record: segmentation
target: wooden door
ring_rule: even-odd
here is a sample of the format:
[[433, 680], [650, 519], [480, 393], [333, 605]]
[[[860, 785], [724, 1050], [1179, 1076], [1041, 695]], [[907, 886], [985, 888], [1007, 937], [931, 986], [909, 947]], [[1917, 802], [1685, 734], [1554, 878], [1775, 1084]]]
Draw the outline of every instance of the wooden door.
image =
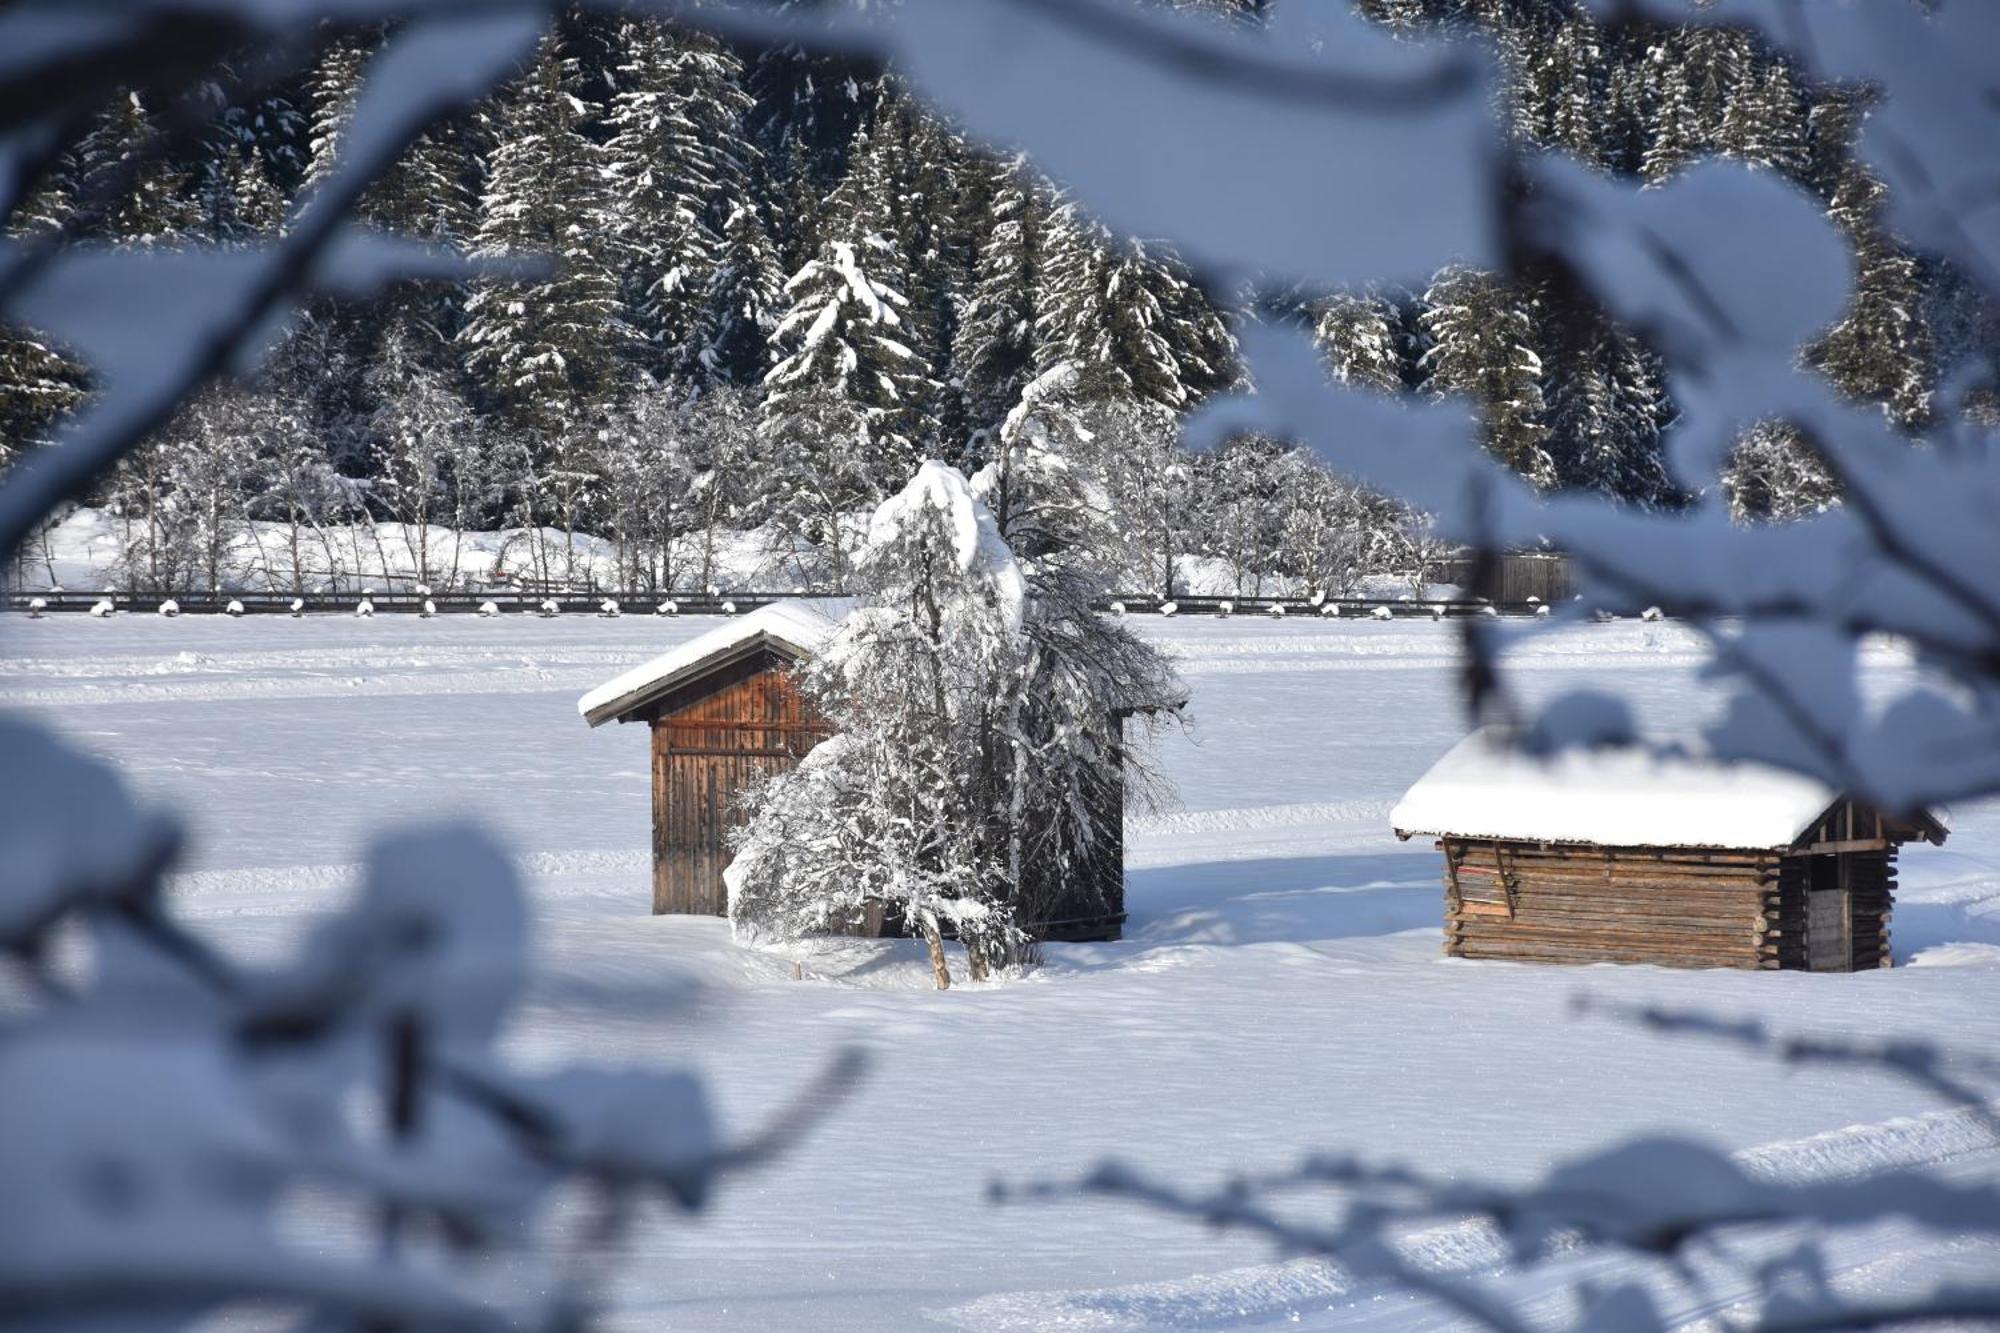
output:
[[1806, 899], [1806, 957], [1808, 969], [1813, 971], [1842, 972], [1853, 970], [1851, 895], [1846, 879], [1844, 858], [1837, 855], [1818, 855], [1810, 857]]

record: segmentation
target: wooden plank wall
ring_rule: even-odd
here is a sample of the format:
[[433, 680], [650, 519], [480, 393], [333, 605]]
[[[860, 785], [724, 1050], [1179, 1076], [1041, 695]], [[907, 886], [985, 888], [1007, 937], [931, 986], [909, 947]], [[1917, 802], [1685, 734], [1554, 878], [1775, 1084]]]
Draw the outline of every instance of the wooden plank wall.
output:
[[1607, 849], [1445, 839], [1447, 906], [1444, 948], [1450, 956], [1555, 963], [1626, 962], [1688, 967], [1778, 968], [1782, 965], [1775, 916], [1780, 897], [1781, 856], [1774, 852]]
[[721, 874], [731, 858], [727, 833], [744, 821], [740, 795], [761, 778], [792, 768], [811, 747], [828, 734], [827, 726], [799, 691], [786, 663], [773, 659], [745, 664], [704, 683], [714, 687], [694, 697], [669, 698], [652, 723], [655, 858], [654, 912], [725, 915], [728, 901]]

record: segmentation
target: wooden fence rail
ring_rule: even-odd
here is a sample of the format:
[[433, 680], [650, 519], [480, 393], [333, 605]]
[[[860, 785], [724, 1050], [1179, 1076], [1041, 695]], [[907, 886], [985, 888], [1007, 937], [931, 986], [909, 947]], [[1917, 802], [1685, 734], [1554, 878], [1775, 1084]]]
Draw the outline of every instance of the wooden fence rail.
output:
[[[428, 604], [436, 616], [476, 614], [486, 607], [501, 615], [602, 615], [605, 601], [616, 603], [622, 615], [654, 616], [663, 602], [673, 607], [671, 614], [704, 616], [742, 614], [776, 601], [803, 596], [792, 592], [739, 592], [717, 595], [614, 592], [410, 594], [280, 594], [241, 592], [216, 594], [64, 590], [60, 592], [10, 591], [0, 595], [0, 610], [31, 614], [83, 614], [107, 600], [115, 612], [155, 614], [170, 600], [186, 615], [225, 615], [233, 604], [246, 616], [355, 614], [364, 601], [376, 615], [421, 615]], [[1545, 607], [1538, 601], [1489, 603], [1475, 600], [1423, 601], [1352, 597], [1323, 599], [1267, 597], [1178, 597], [1169, 602], [1155, 596], [1135, 594], [1101, 600], [1098, 610], [1135, 615], [1174, 615], [1182, 617], [1344, 618], [1373, 617], [1436, 619], [1483, 615], [1534, 615]], [[825, 601], [829, 595], [804, 595]]]

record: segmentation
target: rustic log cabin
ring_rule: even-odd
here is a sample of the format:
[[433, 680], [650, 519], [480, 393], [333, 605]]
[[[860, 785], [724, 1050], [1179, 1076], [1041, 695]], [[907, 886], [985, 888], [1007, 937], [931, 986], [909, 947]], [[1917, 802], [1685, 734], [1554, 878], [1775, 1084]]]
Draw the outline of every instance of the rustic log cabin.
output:
[[1897, 850], [1906, 841], [1944, 842], [1947, 827], [1931, 813], [1897, 819], [1802, 775], [1753, 764], [1719, 762], [1687, 750], [1569, 752], [1546, 762], [1520, 754], [1482, 731], [1464, 739], [1411, 788], [1390, 814], [1397, 837], [1430, 836], [1444, 856], [1445, 952], [1454, 957], [1548, 963], [1625, 962], [1668, 966], [1845, 972], [1891, 966], [1890, 925]]
[[[657, 914], [727, 915], [729, 898], [724, 873], [732, 857], [729, 835], [746, 818], [741, 796], [757, 781], [792, 768], [833, 729], [799, 688], [795, 670], [822, 650], [838, 623], [807, 603], [783, 600], [734, 619], [593, 689], [579, 700], [579, 712], [592, 728], [608, 722], [644, 722], [650, 726], [653, 824], [653, 911]], [[1117, 940], [1125, 918], [1122, 833], [1124, 790], [1122, 754], [1105, 768], [1100, 800], [1111, 833], [1089, 866], [1035, 885], [1032, 899], [1048, 905], [1040, 920], [1022, 923], [1038, 940]], [[901, 921], [878, 910], [849, 927], [853, 935], [902, 935]], [[1118, 709], [1109, 720], [1115, 747], [1122, 746], [1127, 717], [1156, 707]]]

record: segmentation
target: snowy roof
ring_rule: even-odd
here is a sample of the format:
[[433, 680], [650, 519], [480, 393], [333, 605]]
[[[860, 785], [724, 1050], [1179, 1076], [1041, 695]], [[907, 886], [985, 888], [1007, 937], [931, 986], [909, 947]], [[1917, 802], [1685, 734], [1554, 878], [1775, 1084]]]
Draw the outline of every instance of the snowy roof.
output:
[[[1765, 765], [1721, 761], [1687, 749], [1572, 750], [1545, 761], [1502, 745], [1490, 731], [1478, 731], [1456, 744], [1406, 793], [1390, 813], [1398, 837], [1425, 835], [1590, 844], [1619, 847], [1702, 847], [1751, 849], [1791, 847], [1843, 794], [1814, 779]], [[1942, 842], [1943, 827], [1927, 817], [1913, 832]]]
[[584, 694], [578, 701], [578, 711], [592, 728], [639, 708], [691, 679], [715, 667], [768, 648], [796, 659], [806, 659], [821, 650], [836, 628], [836, 620], [804, 601], [786, 600], [769, 604], [721, 625], [619, 675]]

